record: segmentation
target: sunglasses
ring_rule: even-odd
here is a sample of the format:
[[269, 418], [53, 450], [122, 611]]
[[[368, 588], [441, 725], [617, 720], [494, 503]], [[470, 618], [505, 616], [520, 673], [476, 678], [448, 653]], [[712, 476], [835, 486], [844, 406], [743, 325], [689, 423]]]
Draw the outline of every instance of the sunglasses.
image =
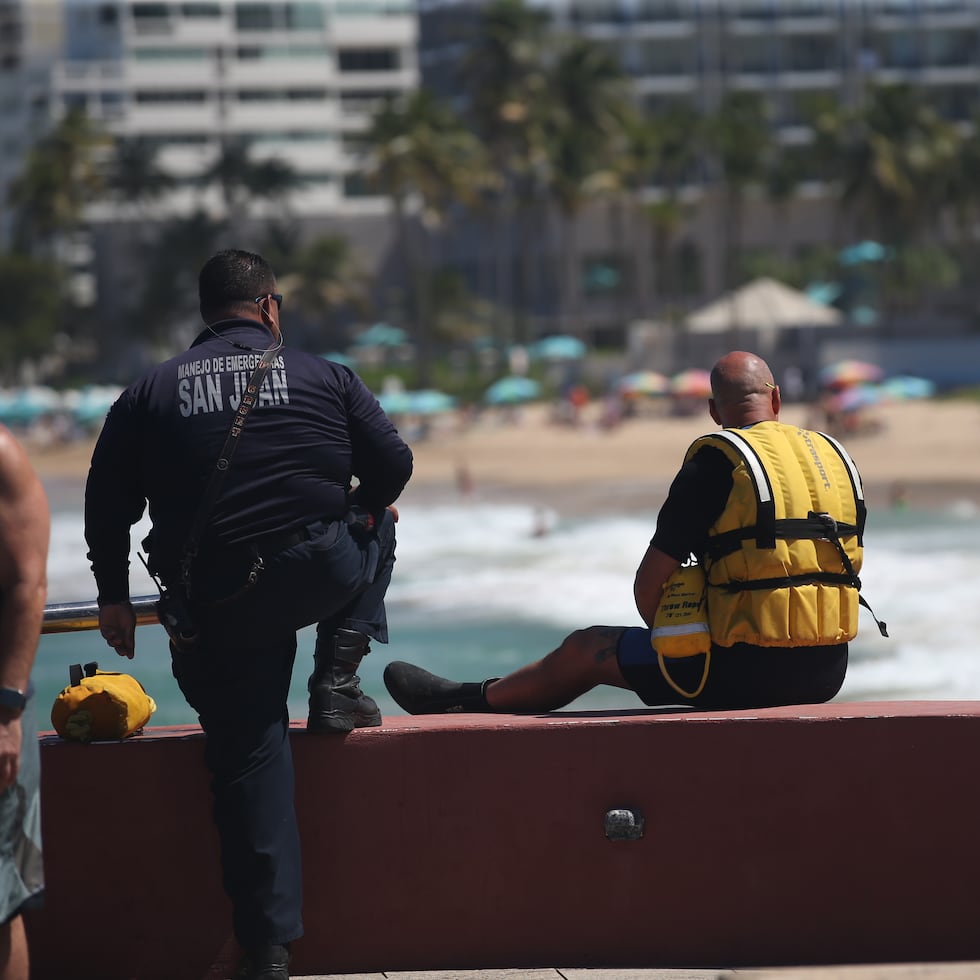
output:
[[262, 303], [267, 297], [270, 297], [277, 302], [277, 308], [281, 310], [283, 303], [283, 294], [272, 293], [270, 294], [265, 294], [255, 298], [253, 301], [257, 305]]

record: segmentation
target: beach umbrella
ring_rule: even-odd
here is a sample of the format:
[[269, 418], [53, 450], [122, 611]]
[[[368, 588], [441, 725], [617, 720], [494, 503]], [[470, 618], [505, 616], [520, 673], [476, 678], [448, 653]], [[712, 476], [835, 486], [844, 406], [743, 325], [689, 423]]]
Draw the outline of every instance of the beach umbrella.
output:
[[28, 424], [42, 416], [56, 411], [62, 407], [61, 397], [58, 392], [48, 386], [32, 385], [10, 392], [0, 405], [0, 421], [16, 425]]
[[616, 383], [616, 390], [622, 395], [628, 397], [648, 396], [655, 397], [667, 394], [670, 390], [670, 380], [664, 375], [652, 370], [642, 370], [622, 376]]
[[447, 393], [434, 389], [426, 389], [406, 393], [410, 406], [410, 412], [420, 415], [434, 415], [452, 411], [456, 406], [456, 399]]
[[826, 366], [819, 371], [819, 380], [822, 387], [836, 390], [860, 384], [872, 384], [881, 381], [884, 376], [884, 371], [878, 366], [872, 363], [853, 359], [846, 359]]
[[539, 340], [531, 345], [529, 351], [531, 357], [536, 358], [555, 361], [568, 360], [578, 360], [584, 357], [587, 351], [587, 347], [583, 341], [576, 337], [568, 335], [553, 335]]
[[899, 375], [885, 379], [880, 386], [885, 395], [894, 400], [912, 400], [932, 397], [936, 391], [936, 384], [928, 379], [913, 376]]
[[103, 385], [89, 385], [79, 391], [66, 392], [63, 399], [65, 406], [70, 410], [75, 421], [82, 425], [90, 425], [103, 420], [111, 407], [121, 394], [123, 389], [119, 386]]
[[383, 392], [378, 397], [379, 403], [387, 415], [402, 415], [412, 413], [411, 393], [403, 390], [392, 390]]
[[356, 360], [352, 357], [341, 352], [335, 351], [331, 351], [320, 355], [321, 358], [341, 365], [353, 368], [356, 364]]
[[841, 389], [832, 396], [831, 409], [842, 412], [853, 412], [879, 403], [883, 400], [884, 394], [878, 385], [858, 384]]
[[838, 261], [845, 266], [852, 266], [867, 263], [881, 262], [888, 257], [889, 251], [886, 247], [876, 241], [866, 240], [854, 244], [843, 249], [838, 254]]
[[541, 386], [537, 381], [523, 376], [509, 375], [499, 379], [486, 390], [483, 397], [486, 403], [492, 405], [512, 405], [533, 400], [540, 396]]
[[406, 330], [381, 322], [377, 322], [353, 340], [354, 346], [363, 347], [392, 347], [401, 346], [408, 343], [409, 338]]
[[702, 398], [708, 398], [711, 394], [710, 372], [702, 369], [688, 369], [675, 374], [670, 381], [670, 391], [672, 395], [679, 397]]

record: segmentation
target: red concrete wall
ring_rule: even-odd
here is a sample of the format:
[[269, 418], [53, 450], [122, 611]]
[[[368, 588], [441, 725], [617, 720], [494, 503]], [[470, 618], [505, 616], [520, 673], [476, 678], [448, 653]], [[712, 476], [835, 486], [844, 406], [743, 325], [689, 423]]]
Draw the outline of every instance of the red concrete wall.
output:
[[[397, 718], [345, 738], [313, 737], [297, 727], [293, 736], [305, 865], [305, 937], [294, 946], [294, 973], [540, 966], [733, 966], [811, 963], [980, 959], [980, 846], [980, 786], [972, 770], [980, 735], [980, 702], [845, 704], [751, 712], [664, 714], [652, 712]], [[46, 908], [29, 919], [35, 979], [192, 980], [225, 974], [211, 964], [233, 960], [228, 905], [220, 886], [201, 736], [193, 729], [154, 729], [139, 740], [84, 746], [42, 739]], [[607, 810], [637, 808], [645, 817], [645, 836], [639, 841], [609, 841], [602, 826]]]

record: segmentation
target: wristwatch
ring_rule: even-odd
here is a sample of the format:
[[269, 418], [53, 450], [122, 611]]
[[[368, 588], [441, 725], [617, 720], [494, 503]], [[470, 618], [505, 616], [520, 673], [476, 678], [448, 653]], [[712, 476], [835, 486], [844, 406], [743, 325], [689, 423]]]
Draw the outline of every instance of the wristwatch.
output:
[[0, 687], [0, 708], [5, 708], [19, 712], [23, 712], [27, 704], [27, 698], [23, 691], [19, 689], [6, 687]]

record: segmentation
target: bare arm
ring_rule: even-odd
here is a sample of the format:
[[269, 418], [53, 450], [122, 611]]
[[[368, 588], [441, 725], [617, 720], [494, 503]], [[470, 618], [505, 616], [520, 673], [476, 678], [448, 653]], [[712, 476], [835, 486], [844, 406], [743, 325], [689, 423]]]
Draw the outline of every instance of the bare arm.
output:
[[638, 612], [646, 625], [652, 627], [661, 598], [664, 585], [669, 577], [679, 567], [680, 562], [651, 544], [648, 548], [637, 570], [634, 585], [634, 596]]
[[[45, 492], [22, 447], [6, 428], [0, 427], [0, 686], [27, 691], [39, 640], [46, 598], [46, 575], [50, 528], [50, 515]], [[18, 770], [21, 740], [20, 713], [0, 708], [0, 789], [4, 789], [14, 781]]]

